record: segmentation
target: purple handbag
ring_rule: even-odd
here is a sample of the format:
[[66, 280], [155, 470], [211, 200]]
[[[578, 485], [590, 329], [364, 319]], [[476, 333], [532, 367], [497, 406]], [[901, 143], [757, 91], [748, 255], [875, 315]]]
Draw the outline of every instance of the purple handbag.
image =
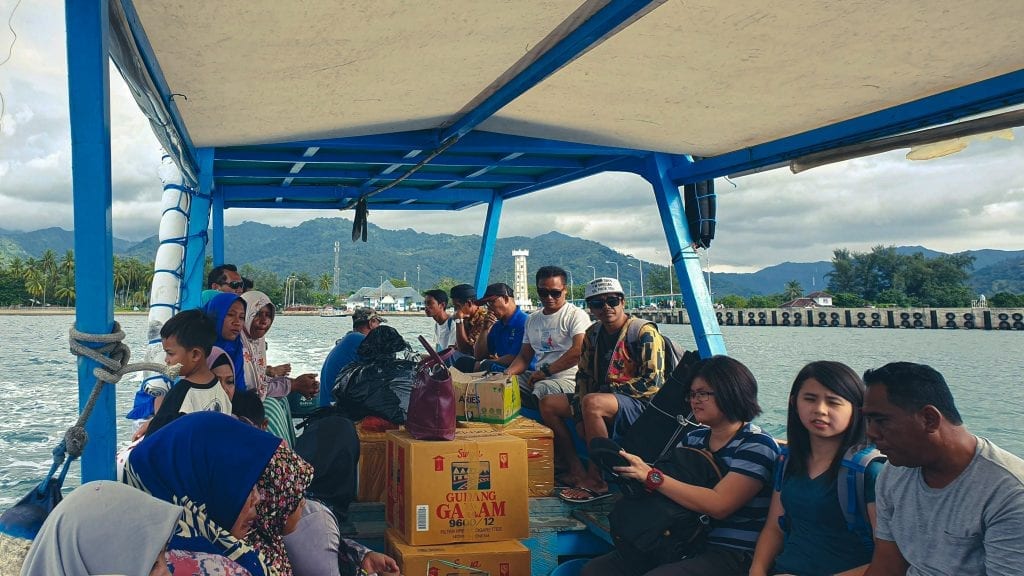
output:
[[456, 427], [456, 401], [450, 373], [444, 361], [424, 337], [420, 335], [419, 339], [430, 354], [418, 366], [410, 398], [405, 426], [411, 437], [421, 440], [454, 440]]

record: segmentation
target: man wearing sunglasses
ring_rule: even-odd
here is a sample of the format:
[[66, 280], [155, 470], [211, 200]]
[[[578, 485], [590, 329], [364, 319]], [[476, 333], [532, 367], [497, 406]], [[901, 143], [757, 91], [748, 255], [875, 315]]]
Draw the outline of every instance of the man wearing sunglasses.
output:
[[223, 264], [212, 269], [207, 277], [208, 289], [229, 293], [242, 294], [244, 290], [244, 285], [243, 280], [238, 271], [236, 266], [232, 264]]
[[[536, 272], [536, 288], [543, 308], [531, 314], [527, 320], [523, 342], [518, 354], [505, 373], [510, 374], [524, 374], [522, 385], [522, 404], [524, 408], [538, 410], [540, 398], [552, 394], [572, 393], [575, 388], [575, 376], [585, 331], [592, 322], [586, 312], [566, 301], [567, 272], [556, 266], [543, 266]], [[532, 361], [536, 361], [536, 370], [526, 373]]]
[[554, 394], [541, 399], [540, 410], [545, 424], [553, 430], [556, 459], [567, 472], [559, 479], [570, 487], [558, 491], [559, 497], [568, 502], [577, 503], [592, 501], [608, 494], [608, 487], [595, 463], [591, 461], [589, 468], [585, 469], [576, 453], [566, 420], [572, 416], [589, 446], [594, 437], [606, 438], [623, 435], [642, 413], [665, 380], [665, 344], [654, 323], [646, 323], [633, 333], [636, 341], [632, 343], [628, 326], [633, 319], [625, 312], [625, 299], [620, 282], [613, 278], [597, 278], [586, 285], [585, 296], [588, 307], [597, 321], [586, 332], [575, 380], [575, 392], [571, 394]]

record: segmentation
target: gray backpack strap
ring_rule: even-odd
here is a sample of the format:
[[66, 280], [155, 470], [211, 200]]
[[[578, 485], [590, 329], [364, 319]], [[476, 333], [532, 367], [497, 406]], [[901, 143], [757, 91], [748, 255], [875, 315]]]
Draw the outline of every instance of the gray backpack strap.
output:
[[641, 318], [630, 316], [629, 322], [627, 328], [627, 341], [631, 346], [638, 342], [641, 329], [648, 324], [654, 324], [654, 322]]

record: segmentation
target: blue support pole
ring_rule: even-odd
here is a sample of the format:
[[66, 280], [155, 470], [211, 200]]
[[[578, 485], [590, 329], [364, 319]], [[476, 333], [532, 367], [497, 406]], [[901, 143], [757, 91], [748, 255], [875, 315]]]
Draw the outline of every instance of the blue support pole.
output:
[[672, 258], [673, 267], [676, 273], [700, 355], [704, 358], [720, 354], [726, 354], [726, 348], [713, 308], [713, 304], [703, 279], [698, 255], [692, 247], [692, 239], [685, 216], [685, 208], [678, 188], [667, 175], [673, 165], [670, 156], [655, 153], [648, 161], [647, 169], [643, 175], [652, 185]]
[[[69, 108], [71, 124], [75, 250], [76, 324], [79, 330], [89, 333], [109, 333], [113, 326], [113, 277], [111, 163], [110, 136], [108, 45], [108, 0], [99, 0], [92, 2], [65, 2], [68, 67]], [[102, 392], [86, 425], [88, 440], [81, 462], [83, 482], [115, 478], [116, 430], [114, 386], [107, 385]], [[93, 371], [98, 365], [95, 361], [78, 357], [79, 411], [84, 407], [96, 383]]]
[[192, 196], [189, 212], [188, 237], [185, 251], [184, 274], [182, 286], [181, 309], [186, 310], [199, 307], [201, 303], [201, 293], [204, 288], [204, 273], [208, 224], [210, 219], [211, 195], [213, 184], [213, 160], [214, 156], [212, 147], [197, 150], [199, 165], [199, 191]]
[[224, 254], [224, 217], [225, 203], [224, 194], [216, 189], [213, 193], [212, 231], [213, 257], [213, 265], [218, 266], [224, 264], [225, 259]]
[[502, 196], [494, 194], [488, 208], [482, 238], [475, 278], [475, 285], [478, 297], [482, 296], [489, 281], [489, 275], [492, 265], [495, 244], [504, 200]]

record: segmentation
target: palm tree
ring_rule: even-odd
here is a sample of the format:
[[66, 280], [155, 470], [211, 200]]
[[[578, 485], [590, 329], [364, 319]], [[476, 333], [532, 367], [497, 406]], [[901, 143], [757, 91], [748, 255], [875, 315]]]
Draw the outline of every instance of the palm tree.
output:
[[37, 298], [45, 298], [45, 284], [39, 270], [34, 267], [26, 268], [25, 275], [25, 286], [26, 290], [33, 298], [32, 305], [34, 306]]
[[64, 282], [59, 286], [55, 292], [55, 295], [59, 298], [65, 298], [66, 306], [70, 307], [76, 296], [76, 290], [73, 282]]
[[30, 257], [25, 260], [21, 269], [21, 276], [25, 281], [25, 289], [33, 299], [32, 306], [37, 302], [36, 297], [41, 297], [44, 287], [42, 286], [40, 269], [38, 261]]
[[58, 266], [56, 255], [52, 249], [47, 249], [43, 254], [39, 262], [42, 275], [43, 287], [42, 301], [44, 306], [46, 305], [46, 296], [50, 287], [54, 285], [55, 277], [57, 276]]
[[17, 278], [24, 278], [24, 264], [23, 260], [19, 257], [14, 257], [10, 262], [8, 269], [11, 275]]
[[[113, 278], [115, 293], [115, 303], [116, 301], [116, 295], [124, 291], [129, 283], [127, 265], [126, 260], [115, 255], [113, 258]], [[122, 307], [124, 304], [124, 299], [122, 296]]]
[[318, 279], [318, 285], [321, 292], [327, 292], [330, 290], [333, 283], [333, 279], [330, 275], [326, 273], [322, 273]]
[[74, 251], [69, 249], [66, 252], [59, 264], [59, 268], [64, 274], [66, 278], [73, 278], [75, 270], [75, 258]]
[[786, 283], [784, 291], [784, 300], [789, 301], [799, 298], [803, 295], [803, 289], [800, 283], [794, 279]]

